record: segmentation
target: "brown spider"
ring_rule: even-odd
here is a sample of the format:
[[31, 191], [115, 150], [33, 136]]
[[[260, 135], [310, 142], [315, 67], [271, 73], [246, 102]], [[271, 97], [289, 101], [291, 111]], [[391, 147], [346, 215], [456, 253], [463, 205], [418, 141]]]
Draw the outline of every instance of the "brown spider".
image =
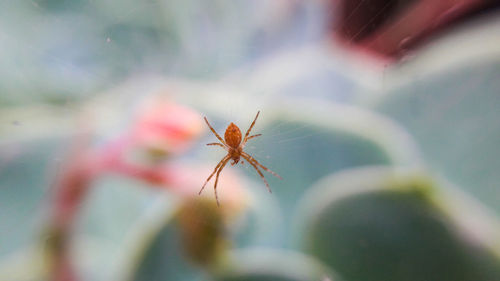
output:
[[242, 135], [240, 129], [234, 123], [230, 123], [225, 132], [223, 140], [210, 124], [205, 116], [204, 119], [210, 129], [215, 135], [221, 143], [208, 143], [207, 146], [215, 145], [220, 146], [226, 150], [227, 152], [226, 156], [219, 162], [210, 176], [209, 176], [199, 192], [200, 195], [201, 193], [210, 179], [216, 174], [216, 178], [214, 186], [214, 190], [217, 204], [219, 206], [219, 202], [217, 192], [217, 185], [220, 173], [230, 159], [232, 160], [231, 165], [236, 165], [242, 156], [247, 162], [251, 164], [263, 180], [266, 185], [270, 193], [271, 191], [269, 185], [263, 174], [259, 169], [259, 167], [282, 180], [280, 176], [261, 164], [250, 155], [243, 151], [245, 145], [248, 140], [262, 135], [261, 134], [249, 135], [259, 115], [260, 111], [258, 111], [256, 116], [252, 123], [246, 132], [242, 142]]

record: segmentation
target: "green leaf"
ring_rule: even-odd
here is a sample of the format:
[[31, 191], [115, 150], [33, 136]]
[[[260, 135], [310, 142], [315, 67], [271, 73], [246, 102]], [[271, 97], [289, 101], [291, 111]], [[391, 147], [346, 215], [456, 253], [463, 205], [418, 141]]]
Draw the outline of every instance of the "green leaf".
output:
[[498, 93], [500, 88], [499, 70], [500, 64], [496, 58], [482, 62], [476, 62], [435, 73], [431, 73], [422, 77], [413, 78], [408, 82], [391, 90], [375, 103], [374, 108], [392, 118], [404, 126], [414, 137], [419, 146], [426, 161], [435, 172], [444, 175], [451, 181], [461, 187], [500, 214], [500, 190], [498, 183], [500, 179], [500, 150], [497, 145], [500, 138], [500, 125], [499, 118], [500, 98]]
[[453, 189], [443, 189], [423, 174], [380, 167], [376, 168], [352, 170], [327, 177], [310, 190], [303, 202], [301, 210], [302, 244], [303, 249], [333, 268], [346, 280], [359, 281], [367, 280], [404, 281], [439, 280], [487, 281], [500, 280], [500, 263], [498, 246], [493, 244], [499, 238], [498, 222], [489, 220], [487, 216], [478, 211], [476, 206], [458, 198]]
[[338, 281], [333, 272], [315, 259], [311, 257], [298, 252], [280, 250], [258, 249], [249, 249], [234, 251], [230, 254], [229, 266], [217, 274], [212, 280], [223, 281], [307, 281], [311, 280], [326, 281]]
[[38, 238], [35, 234], [41, 227], [40, 222], [43, 218], [39, 212], [43, 206], [42, 202], [49, 199], [48, 187], [51, 182], [49, 170], [54, 169], [58, 160], [58, 154], [61, 148], [61, 139], [44, 138], [31, 140], [15, 141], [0, 144], [0, 212], [2, 216], [0, 230], [0, 241], [9, 241], [0, 247], [0, 257], [20, 249], [34, 242]]
[[[252, 133], [262, 133], [262, 136], [248, 142], [246, 151], [267, 167], [282, 176], [283, 180], [278, 179], [269, 174], [265, 175], [269, 182], [273, 192], [272, 196], [276, 197], [285, 216], [285, 233], [290, 233], [290, 226], [294, 220], [293, 215], [297, 203], [309, 186], [324, 176], [344, 169], [363, 166], [387, 164], [393, 164], [413, 166], [419, 165], [419, 156], [412, 142], [407, 136], [406, 132], [387, 119], [379, 115], [350, 106], [335, 104], [320, 104], [309, 101], [301, 101], [282, 105], [274, 111], [266, 110], [266, 119], [262, 120], [264, 129], [256, 128]], [[264, 183], [252, 168], [245, 164], [249, 176], [259, 182], [264, 190]], [[291, 245], [287, 234], [278, 246], [287, 247]]]

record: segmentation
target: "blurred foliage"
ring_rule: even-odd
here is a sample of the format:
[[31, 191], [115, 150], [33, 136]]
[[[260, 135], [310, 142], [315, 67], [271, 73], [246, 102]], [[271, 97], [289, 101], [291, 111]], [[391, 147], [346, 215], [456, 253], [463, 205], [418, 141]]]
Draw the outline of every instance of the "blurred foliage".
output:
[[500, 151], [497, 146], [500, 135], [500, 125], [498, 121], [498, 108], [500, 108], [500, 98], [498, 97], [500, 65], [499, 58], [490, 61], [456, 68], [445, 73], [423, 79], [417, 80], [395, 89], [377, 102], [375, 108], [404, 125], [412, 134], [420, 145], [425, 156], [432, 168], [468, 191], [500, 214], [500, 190], [498, 186], [498, 175], [495, 171], [500, 165]]
[[43, 138], [20, 142], [14, 142], [2, 143], [0, 146], [0, 185], [1, 189], [0, 204], [3, 214], [0, 229], [0, 240], [5, 241], [9, 241], [9, 243], [2, 243], [2, 247], [0, 247], [0, 256], [5, 256], [13, 253], [17, 250], [25, 245], [34, 238], [36, 231], [41, 225], [40, 220], [44, 218], [39, 214], [33, 213], [33, 210], [39, 209], [43, 207], [43, 202], [48, 199], [47, 195], [48, 187], [51, 183], [51, 180], [47, 174], [46, 168], [57, 165], [57, 155], [61, 153], [60, 148], [68, 140], [51, 138], [47, 139]]
[[[179, 1], [73, 1], [35, 0], [31, 1], [6, 1], [0, 10], [0, 214], [0, 280], [40, 280], [47, 276], [42, 253], [62, 240], [71, 245], [71, 262], [81, 280], [175, 280], [392, 281], [491, 281], [500, 280], [499, 176], [499, 125], [500, 53], [491, 46], [498, 46], [499, 19], [489, 19], [466, 28], [396, 64], [374, 69], [322, 42], [330, 7], [321, 1]], [[263, 112], [253, 133], [263, 133], [244, 149], [263, 164], [282, 176], [283, 180], [269, 177], [272, 195], [249, 164], [236, 167], [244, 172], [236, 176], [248, 192], [235, 210], [214, 205], [211, 182], [205, 191], [210, 197], [182, 197], [169, 186], [162, 189], [147, 180], [111, 173], [98, 176], [81, 206], [70, 237], [46, 230], [55, 178], [66, 170], [64, 152], [73, 140], [70, 136], [87, 128], [74, 121], [76, 117], [95, 124], [92, 147], [98, 147], [127, 128], [131, 113], [160, 83], [158, 94], [197, 109], [212, 120], [220, 134], [227, 122], [247, 121], [258, 109]], [[169, 163], [190, 167], [215, 162], [218, 156], [202, 144], [216, 139], [209, 135], [181, 156], [159, 155]], [[138, 76], [172, 77], [167, 81], [141, 80]], [[193, 172], [190, 176], [201, 185], [207, 175]], [[134, 81], [118, 87], [119, 82], [131, 77]], [[230, 188], [218, 191], [231, 198]], [[92, 113], [80, 117], [82, 107]]]
[[0, 68], [0, 105], [41, 102], [62, 103], [83, 99], [134, 74], [141, 73], [178, 76], [205, 79], [219, 77], [229, 70], [271, 53], [280, 48], [302, 44], [318, 38], [322, 31], [321, 21], [317, 16], [319, 7], [316, 3], [275, 4], [264, 1], [202, 1], [198, 0], [182, 1], [149, 0], [140, 2], [111, 0], [101, 1], [80, 0], [76, 1], [34, 0], [30, 1], [7, 1], [0, 12], [1, 51], [0, 56], [3, 62]]
[[[394, 184], [387, 180], [387, 175], [381, 177], [381, 181], [360, 171], [359, 177], [364, 177], [364, 191], [355, 191], [361, 187], [355, 187], [351, 194], [332, 195], [323, 194], [322, 204], [310, 208], [304, 218], [307, 223], [305, 233], [305, 250], [336, 269], [348, 280], [496, 280], [500, 273], [500, 264], [487, 241], [469, 241], [470, 237], [463, 236], [460, 226], [456, 226], [435, 200], [446, 200], [440, 196], [434, 197], [435, 186], [430, 186], [422, 181], [416, 182], [409, 177]], [[325, 191], [330, 182], [336, 188], [342, 187], [333, 179], [329, 182], [322, 182], [322, 187]]]

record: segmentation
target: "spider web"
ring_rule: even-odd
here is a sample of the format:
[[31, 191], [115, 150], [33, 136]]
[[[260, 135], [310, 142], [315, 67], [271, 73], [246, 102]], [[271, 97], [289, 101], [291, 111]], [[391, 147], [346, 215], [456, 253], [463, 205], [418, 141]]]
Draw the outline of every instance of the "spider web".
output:
[[[9, 124], [4, 134], [28, 131], [54, 107], [71, 112], [79, 104], [97, 96], [99, 92], [119, 87], [131, 77], [169, 77], [203, 83], [216, 81], [218, 85], [230, 84], [229, 90], [242, 86], [242, 93], [221, 95], [217, 100], [200, 93], [179, 99], [193, 102], [193, 107], [213, 113], [218, 112], [216, 130], [222, 134], [228, 121], [235, 121], [245, 131], [257, 109], [264, 110], [269, 102], [277, 102], [287, 94], [266, 99], [266, 93], [246, 91], [253, 86], [245, 79], [257, 72], [270, 61], [279, 61], [283, 53], [291, 54], [308, 46], [322, 44], [329, 31], [329, 19], [334, 15], [333, 7], [320, 1], [257, 1], [243, 0], [226, 2], [197, 0], [154, 1], [82, 0], [74, 1], [33, 0], [29, 1], [9, 1], [0, 3], [0, 57], [4, 58], [0, 71], [0, 106], [27, 108], [27, 115], [0, 116]], [[266, 112], [262, 112], [253, 133], [263, 133], [262, 137], [253, 140], [247, 147], [250, 154], [263, 163], [273, 160], [261, 144], [272, 144], [280, 154], [294, 153], [314, 138], [329, 137], [313, 125], [282, 120], [267, 127]], [[0, 221], [0, 240], [5, 241], [17, 234], [15, 226], [19, 221], [14, 219], [7, 222]], [[1, 200], [10, 201], [13, 196], [0, 194], [0, 209], [3, 216], [15, 217], [20, 215], [8, 207], [13, 204], [2, 204]], [[23, 196], [29, 197], [32, 192], [41, 188], [48, 199], [47, 188], [34, 185], [16, 188]], [[23, 224], [36, 225], [40, 217], [24, 214]], [[2, 150], [0, 169], [11, 162], [8, 152]], [[12, 253], [24, 245], [20, 242], [0, 253], [0, 257]], [[40, 208], [39, 201], [31, 202], [22, 207], [31, 212]], [[50, 156], [48, 165], [57, 166], [60, 156]], [[139, 91], [133, 95], [124, 97], [132, 102], [144, 95]], [[48, 111], [30, 111], [31, 107], [48, 105]], [[345, 19], [350, 21], [363, 2], [359, 3]], [[286, 63], [277, 67], [286, 73]], [[279, 78], [280, 72], [268, 79]], [[196, 150], [187, 157], [196, 157]], [[206, 103], [202, 104], [194, 102], [199, 99]], [[267, 166], [279, 174], [275, 167]], [[373, 23], [368, 21], [366, 28]], [[0, 192], [7, 190], [2, 186]]]

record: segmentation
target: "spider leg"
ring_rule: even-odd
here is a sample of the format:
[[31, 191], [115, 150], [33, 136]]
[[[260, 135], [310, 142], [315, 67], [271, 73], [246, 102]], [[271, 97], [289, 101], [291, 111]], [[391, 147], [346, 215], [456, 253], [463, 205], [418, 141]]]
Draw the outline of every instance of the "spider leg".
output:
[[242, 152], [242, 156], [246, 156], [248, 158], [244, 158], [246, 159], [250, 162], [251, 161], [255, 163], [256, 165], [260, 166], [260, 167], [274, 176], [282, 180], [283, 178], [276, 173], [272, 171], [258, 162], [257, 160], [248, 154], [244, 152]]
[[229, 159], [229, 155], [226, 155], [217, 165], [210, 176], [207, 179], [203, 185], [201, 189], [198, 194], [200, 195], [203, 190], [204, 189], [206, 185], [213, 176], [216, 173], [223, 162], [228, 160]]
[[221, 138], [221, 137], [210, 124], [208, 121], [206, 117], [204, 117], [204, 119], [206, 123], [209, 127], [210, 129], [214, 134], [222, 143], [222, 144], [226, 145], [225, 141]]
[[241, 156], [245, 159], [247, 160], [247, 162], [251, 164], [263, 180], [269, 192], [272, 193], [272, 192], [268, 183], [261, 171], [260, 171], [258, 167], [249, 157], [249, 155], [242, 154]]
[[217, 205], [220, 206], [217, 191], [217, 186], [219, 178], [219, 174], [220, 174], [224, 167], [230, 159], [231, 158], [228, 158], [224, 160], [224, 161], [220, 166], [217, 172], [216, 177], [215, 183], [214, 185], [214, 189]]
[[256, 121], [260, 113], [260, 111], [258, 111], [255, 118], [246, 132], [245, 136], [243, 140], [243, 143], [246, 143], [249, 134], [255, 124]]
[[261, 136], [263, 134], [257, 134], [255, 135], [250, 136], [245, 140], [247, 141], [253, 138]]
[[209, 143], [205, 145], [210, 146], [214, 146], [214, 145], [223, 147], [225, 150], [226, 146], [220, 143]]

